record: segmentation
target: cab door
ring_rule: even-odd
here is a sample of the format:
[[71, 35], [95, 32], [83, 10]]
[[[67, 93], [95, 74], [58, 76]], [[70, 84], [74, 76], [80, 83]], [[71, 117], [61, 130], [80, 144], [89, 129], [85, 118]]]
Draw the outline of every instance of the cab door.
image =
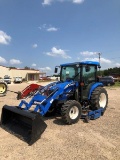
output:
[[81, 100], [88, 99], [88, 97], [90, 89], [92, 86], [97, 80], [96, 76], [97, 78], [97, 66], [91, 65], [84, 65], [82, 66], [81, 79], [82, 79], [81, 84], [82, 84], [81, 87]]

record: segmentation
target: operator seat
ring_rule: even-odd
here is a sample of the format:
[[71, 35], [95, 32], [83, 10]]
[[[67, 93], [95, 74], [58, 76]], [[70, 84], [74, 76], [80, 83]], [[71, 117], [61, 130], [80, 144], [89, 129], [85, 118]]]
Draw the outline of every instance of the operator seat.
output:
[[83, 99], [88, 99], [89, 93], [91, 88], [94, 83], [95, 85], [95, 82], [93, 82], [87, 85], [84, 85], [83, 88], [83, 94], [82, 92], [83, 96]]

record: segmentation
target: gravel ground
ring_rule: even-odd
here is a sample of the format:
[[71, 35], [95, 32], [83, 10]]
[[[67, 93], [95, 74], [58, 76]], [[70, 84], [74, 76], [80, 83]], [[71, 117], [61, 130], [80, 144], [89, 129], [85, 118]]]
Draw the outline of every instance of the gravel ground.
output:
[[[103, 116], [96, 120], [92, 120], [88, 123], [85, 123], [81, 120], [77, 123], [73, 125], [65, 125], [59, 117], [53, 117], [45, 120], [45, 122], [48, 126], [47, 128], [38, 141], [31, 146], [28, 146], [28, 144], [11, 134], [0, 128], [0, 160], [22, 160], [20, 159], [27, 160], [35, 160], [39, 159], [44, 160], [67, 160], [65, 159], [74, 160], [87, 160], [85, 159], [94, 160], [120, 160], [120, 88], [112, 88], [108, 87], [107, 90], [109, 97], [109, 101], [107, 110]], [[14, 106], [19, 104], [20, 100], [16, 100], [16, 94], [8, 91], [7, 95], [3, 97], [0, 97], [0, 116], [1, 114], [2, 108], [4, 104], [10, 105]], [[22, 91], [29, 84], [24, 83], [22, 84], [13, 84], [9, 85], [9, 90], [16, 91]], [[45, 83], [41, 83], [41, 85], [45, 85]]]

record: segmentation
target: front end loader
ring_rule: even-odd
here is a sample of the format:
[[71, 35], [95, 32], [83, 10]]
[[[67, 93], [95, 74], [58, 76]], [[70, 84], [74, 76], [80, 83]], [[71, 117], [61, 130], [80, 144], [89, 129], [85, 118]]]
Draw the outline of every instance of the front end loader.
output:
[[[48, 125], [44, 121], [45, 116], [55, 115], [56, 113], [60, 114], [65, 124], [69, 124], [70, 125], [78, 122], [80, 118], [87, 122], [91, 119], [96, 119], [103, 115], [107, 107], [108, 101], [108, 96], [107, 92], [103, 86], [103, 84], [98, 81], [97, 76], [97, 69], [100, 65], [99, 62], [86, 61], [84, 62], [80, 62], [64, 64], [60, 65], [60, 81], [51, 83], [43, 87], [39, 88], [39, 90], [34, 94], [29, 102], [22, 100], [18, 106], [12, 106], [4, 105], [2, 109], [1, 122], [1, 127], [25, 141], [30, 145], [31, 145], [39, 139], [41, 135], [44, 131]], [[55, 67], [55, 74], [59, 68]]]

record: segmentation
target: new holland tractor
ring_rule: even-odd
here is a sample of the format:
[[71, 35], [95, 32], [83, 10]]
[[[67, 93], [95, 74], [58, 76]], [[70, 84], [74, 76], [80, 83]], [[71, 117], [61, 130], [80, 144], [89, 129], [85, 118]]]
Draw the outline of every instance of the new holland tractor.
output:
[[99, 62], [88, 61], [84, 61], [80, 62], [70, 63], [65, 64], [61, 64], [59, 67], [55, 67], [55, 73], [57, 73], [60, 67], [60, 81], [54, 82], [40, 88], [31, 98], [29, 102], [22, 100], [18, 106], [12, 106], [4, 105], [2, 109], [1, 122], [1, 127], [9, 132], [14, 134], [25, 141], [31, 146], [35, 141], [39, 139], [42, 133], [43, 133], [47, 126], [45, 122], [45, 116], [49, 116], [58, 113], [60, 114], [65, 124], [69, 124], [70, 125], [78, 122], [80, 118], [88, 122], [88, 120], [93, 119], [99, 118], [105, 112], [108, 102], [108, 95], [102, 83], [100, 83], [97, 77], [97, 68], [100, 67]]

